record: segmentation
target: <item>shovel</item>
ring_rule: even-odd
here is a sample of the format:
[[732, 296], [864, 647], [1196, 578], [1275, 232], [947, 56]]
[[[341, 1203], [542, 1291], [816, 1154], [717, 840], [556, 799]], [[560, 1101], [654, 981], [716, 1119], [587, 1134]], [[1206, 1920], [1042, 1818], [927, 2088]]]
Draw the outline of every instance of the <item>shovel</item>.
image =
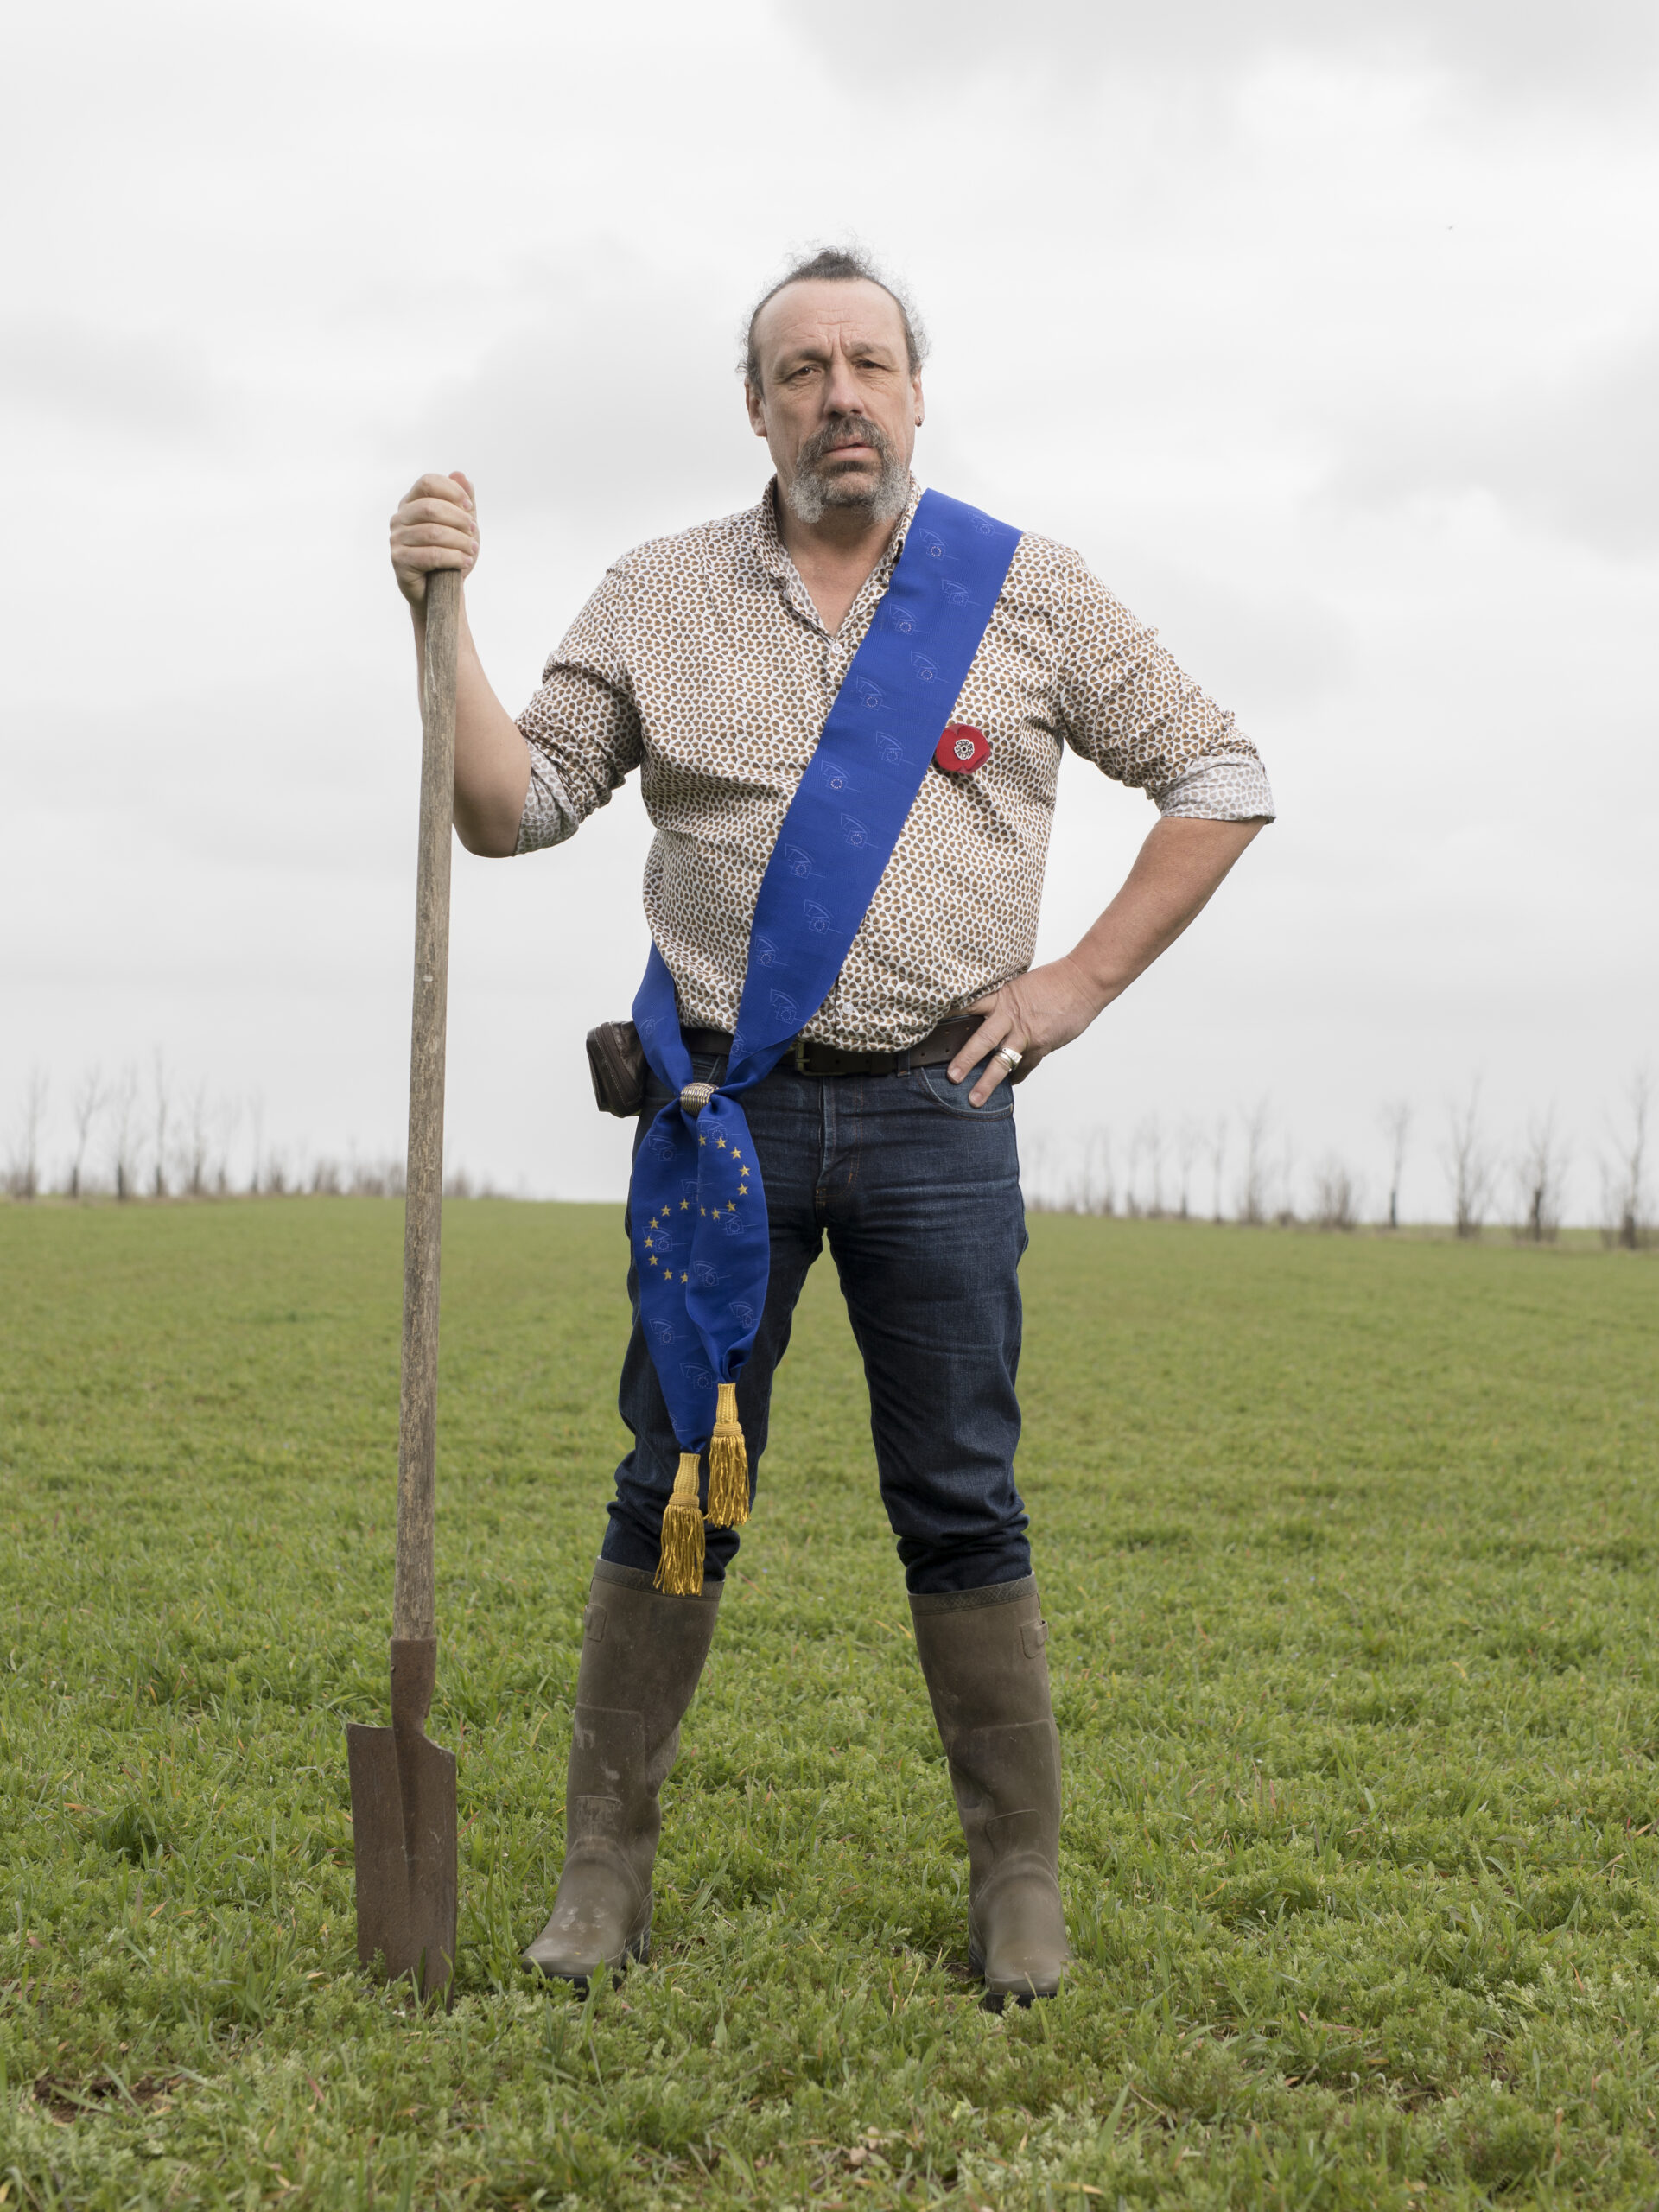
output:
[[424, 1734], [436, 1675], [434, 1542], [436, 1385], [448, 925], [460, 575], [451, 569], [429, 575], [423, 704], [423, 732], [410, 1092], [396, 1573], [391, 1662], [391, 1727], [346, 1726], [355, 1859], [358, 1957], [365, 1967], [380, 1960], [386, 1980], [412, 1980], [421, 1997], [450, 1999], [457, 1925], [456, 1759]]

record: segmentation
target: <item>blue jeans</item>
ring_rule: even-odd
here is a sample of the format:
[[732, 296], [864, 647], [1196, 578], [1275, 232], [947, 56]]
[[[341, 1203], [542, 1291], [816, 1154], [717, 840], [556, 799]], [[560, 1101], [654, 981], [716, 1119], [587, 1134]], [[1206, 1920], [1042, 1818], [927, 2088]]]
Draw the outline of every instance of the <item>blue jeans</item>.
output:
[[[787, 1347], [796, 1300], [827, 1236], [866, 1374], [881, 1494], [912, 1592], [940, 1594], [1020, 1579], [1032, 1573], [1025, 1516], [1011, 1466], [1020, 1429], [1015, 1384], [1022, 1325], [1017, 1266], [1027, 1243], [1010, 1087], [1004, 1082], [982, 1109], [968, 1103], [977, 1070], [954, 1087], [944, 1065], [874, 1077], [801, 1075], [786, 1064], [741, 1097], [763, 1176], [770, 1236], [770, 1281], [762, 1322], [737, 1388], [753, 1485], [766, 1445], [772, 1376]], [[640, 1326], [636, 1274], [629, 1269], [634, 1324], [620, 1381], [620, 1411], [636, 1443], [620, 1465], [601, 1556], [616, 1564], [654, 1571], [679, 1451]], [[739, 1548], [739, 1530], [709, 1529], [706, 1575], [720, 1580]], [[652, 1078], [634, 1145], [671, 1095]], [[724, 1062], [698, 1058], [696, 1077], [715, 1081]]]

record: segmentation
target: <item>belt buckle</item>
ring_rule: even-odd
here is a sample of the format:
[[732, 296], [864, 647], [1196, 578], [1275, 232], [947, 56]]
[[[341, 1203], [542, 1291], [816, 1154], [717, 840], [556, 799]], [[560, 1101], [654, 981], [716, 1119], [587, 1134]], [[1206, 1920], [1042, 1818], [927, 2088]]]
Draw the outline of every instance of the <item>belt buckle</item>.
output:
[[791, 1065], [797, 1072], [805, 1073], [806, 1042], [803, 1033], [798, 1033], [791, 1042], [790, 1050]]

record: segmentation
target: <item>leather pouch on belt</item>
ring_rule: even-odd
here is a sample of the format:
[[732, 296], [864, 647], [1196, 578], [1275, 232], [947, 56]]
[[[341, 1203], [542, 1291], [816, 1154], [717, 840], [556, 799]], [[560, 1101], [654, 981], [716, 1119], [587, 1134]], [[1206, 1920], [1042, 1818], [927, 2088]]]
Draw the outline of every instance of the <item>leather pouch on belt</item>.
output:
[[620, 1118], [634, 1119], [643, 1109], [647, 1083], [647, 1063], [634, 1024], [630, 1022], [604, 1022], [587, 1033], [586, 1046], [596, 1103], [601, 1110]]

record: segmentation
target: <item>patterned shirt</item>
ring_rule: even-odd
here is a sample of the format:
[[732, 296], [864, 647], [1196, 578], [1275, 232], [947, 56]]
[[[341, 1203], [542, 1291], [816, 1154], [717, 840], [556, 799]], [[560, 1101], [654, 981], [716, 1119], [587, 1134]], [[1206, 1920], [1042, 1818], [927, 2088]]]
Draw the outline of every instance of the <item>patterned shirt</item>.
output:
[[[564, 840], [637, 768], [655, 836], [644, 876], [645, 918], [677, 985], [683, 1022], [729, 1031], [734, 1025], [759, 886], [785, 816], [852, 658], [887, 588], [922, 490], [916, 485], [889, 547], [835, 633], [828, 632], [779, 536], [773, 482], [755, 508], [639, 547], [614, 563], [546, 665], [541, 686], [518, 721], [531, 749], [531, 775], [516, 849], [524, 853]], [[989, 758], [970, 776], [929, 770], [834, 989], [803, 1033], [848, 1049], [900, 1050], [1032, 964], [1062, 745], [1152, 797], [1164, 814], [1226, 820], [1273, 817], [1273, 800], [1256, 749], [1067, 547], [1024, 535], [950, 718], [978, 728], [989, 741]]]

